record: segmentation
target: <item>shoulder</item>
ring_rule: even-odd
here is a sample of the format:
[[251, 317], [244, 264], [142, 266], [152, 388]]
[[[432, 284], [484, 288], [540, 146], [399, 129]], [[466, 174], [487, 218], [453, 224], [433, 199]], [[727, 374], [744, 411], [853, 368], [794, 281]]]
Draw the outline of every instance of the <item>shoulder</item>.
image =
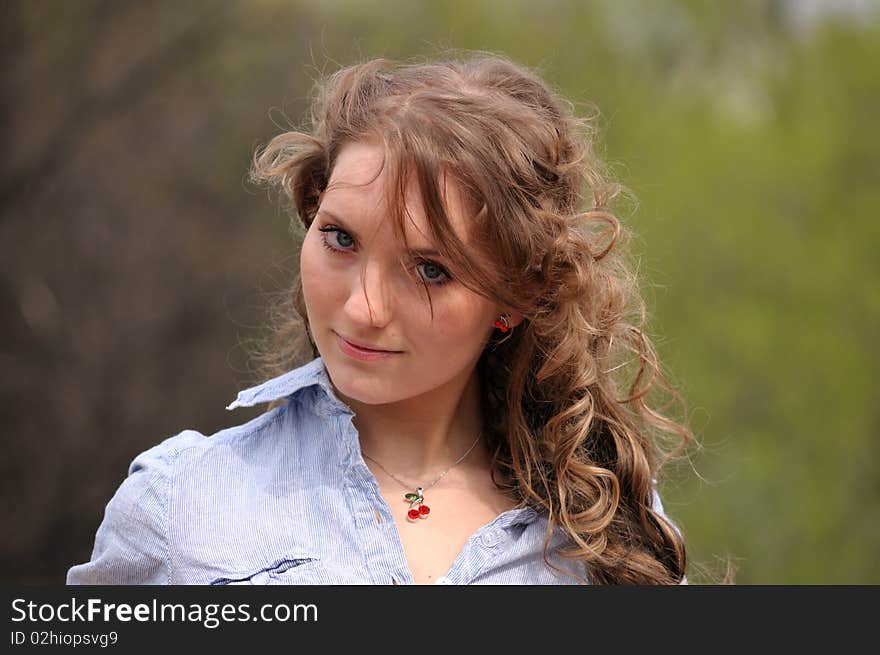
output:
[[156, 477], [172, 466], [181, 452], [193, 448], [203, 447], [208, 440], [206, 436], [197, 431], [188, 429], [168, 438], [136, 455], [128, 469], [128, 477], [148, 473]]
[[285, 413], [286, 407], [278, 407], [244, 424], [207, 436], [195, 430], [184, 430], [137, 454], [129, 465], [126, 476], [106, 505], [103, 518], [97, 530], [90, 561], [70, 568], [67, 577], [67, 584], [169, 584], [175, 581], [174, 552], [175, 533], [180, 532], [181, 510], [186, 524], [186, 511], [199, 511], [199, 500], [215, 496], [220, 488], [232, 486], [245, 475], [249, 462], [243, 444], [260, 444], [272, 451], [273, 427]]
[[110, 584], [121, 585], [144, 584], [169, 584], [172, 580], [168, 551], [168, 495], [174, 461], [181, 451], [191, 447], [204, 437], [193, 431], [187, 431], [165, 440], [137, 455], [128, 467], [128, 473], [105, 507], [103, 519], [98, 527], [90, 560], [70, 568], [67, 575], [67, 584]]
[[206, 456], [212, 456], [225, 449], [234, 447], [243, 440], [266, 433], [286, 408], [278, 407], [263, 414], [246, 423], [221, 430], [215, 433], [207, 435], [193, 429], [186, 429], [152, 446], [136, 455], [128, 468], [128, 476], [146, 477], [154, 481], [164, 478], [171, 474], [180, 463]]
[[[241, 393], [228, 409], [277, 401], [281, 404], [246, 422], [208, 435], [195, 430], [184, 430], [137, 454], [129, 465], [127, 475], [106, 505], [90, 561], [69, 569], [68, 584], [167, 584], [180, 578], [180, 552], [191, 546], [190, 542], [211, 534], [213, 539], [222, 536], [213, 531], [230, 523], [230, 517], [246, 517], [261, 512], [260, 503], [271, 502], [274, 480], [288, 479], [287, 492], [299, 487], [299, 479], [326, 473], [329, 466], [326, 448], [315, 448], [320, 443], [333, 443], [325, 438], [330, 419], [345, 410], [333, 394], [320, 359]], [[292, 467], [307, 472], [308, 476], [291, 475]]]

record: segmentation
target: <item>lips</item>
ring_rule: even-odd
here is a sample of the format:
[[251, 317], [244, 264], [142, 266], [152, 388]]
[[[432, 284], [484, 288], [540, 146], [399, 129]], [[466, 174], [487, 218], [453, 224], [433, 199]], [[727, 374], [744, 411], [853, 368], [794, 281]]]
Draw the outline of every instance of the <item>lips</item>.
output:
[[366, 352], [381, 353], [387, 353], [392, 354], [401, 352], [402, 351], [397, 351], [377, 348], [366, 345], [361, 342], [355, 341], [336, 333], [338, 337], [345, 340], [350, 345], [355, 348]]

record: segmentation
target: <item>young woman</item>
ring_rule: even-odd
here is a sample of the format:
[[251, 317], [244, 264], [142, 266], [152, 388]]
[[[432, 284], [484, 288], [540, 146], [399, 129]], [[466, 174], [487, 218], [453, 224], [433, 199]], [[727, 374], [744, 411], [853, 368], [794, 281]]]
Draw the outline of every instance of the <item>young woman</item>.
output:
[[648, 392], [660, 381], [670, 393], [649, 340], [642, 331], [645, 309], [623, 248], [624, 228], [610, 209], [619, 189], [607, 180], [592, 149], [592, 129], [537, 74], [502, 57], [481, 55], [460, 60], [409, 64], [380, 59], [344, 68], [320, 83], [308, 129], [280, 134], [254, 158], [253, 179], [283, 189], [302, 228], [299, 274], [293, 285], [290, 317], [277, 325], [272, 358], [282, 374], [240, 394], [229, 408], [270, 403], [268, 411], [252, 421], [208, 437], [186, 430], [139, 455], [107, 507], [90, 562], [70, 568], [68, 583], [151, 584], [556, 584], [609, 583], [672, 584], [684, 582], [686, 562], [682, 533], [665, 517], [655, 486], [664, 455], [660, 437], [674, 435], [678, 454], [692, 437], [689, 430], [647, 404]]

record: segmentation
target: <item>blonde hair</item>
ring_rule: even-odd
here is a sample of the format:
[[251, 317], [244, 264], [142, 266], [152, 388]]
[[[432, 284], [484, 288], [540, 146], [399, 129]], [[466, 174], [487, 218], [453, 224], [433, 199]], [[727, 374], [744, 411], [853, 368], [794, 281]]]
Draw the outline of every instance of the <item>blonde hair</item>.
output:
[[[301, 227], [310, 226], [340, 150], [348, 142], [370, 140], [383, 144], [389, 176], [387, 208], [403, 242], [407, 181], [416, 180], [435, 247], [450, 260], [452, 277], [474, 291], [524, 315], [524, 321], [504, 337], [493, 336], [478, 363], [485, 433], [493, 456], [493, 478], [498, 486], [548, 516], [543, 555], [547, 565], [586, 583], [676, 584], [685, 576], [686, 552], [682, 536], [653, 506], [653, 486], [665, 461], [683, 452], [693, 436], [690, 429], [662, 413], [669, 405], [649, 407], [648, 393], [658, 385], [683, 404], [662, 373], [653, 346], [643, 330], [646, 312], [633, 266], [628, 263], [624, 246], [630, 235], [610, 208], [623, 189], [611, 181], [594, 151], [595, 119], [576, 117], [571, 103], [560, 98], [539, 75], [499, 55], [479, 53], [440, 61], [405, 63], [380, 58], [348, 66], [317, 82], [309, 126], [278, 135], [255, 154], [250, 179], [283, 190]], [[317, 357], [298, 276], [262, 356], [266, 375], [277, 374]], [[443, 198], [443, 182], [449, 175], [464, 192], [478, 257], [470, 256], [451, 226]], [[581, 561], [588, 576], [581, 578], [550, 563], [546, 547], [558, 525], [570, 537], [560, 556]], [[663, 449], [670, 436], [675, 447]]]

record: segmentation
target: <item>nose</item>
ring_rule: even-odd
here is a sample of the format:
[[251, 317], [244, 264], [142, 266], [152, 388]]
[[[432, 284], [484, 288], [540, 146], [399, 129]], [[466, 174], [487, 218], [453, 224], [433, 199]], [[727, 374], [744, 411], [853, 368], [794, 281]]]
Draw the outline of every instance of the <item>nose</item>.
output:
[[345, 310], [352, 322], [361, 325], [381, 328], [386, 326], [392, 318], [395, 298], [393, 291], [390, 287], [390, 276], [381, 271], [379, 263], [367, 261], [361, 269], [361, 273], [353, 281], [353, 285], [345, 306]]

